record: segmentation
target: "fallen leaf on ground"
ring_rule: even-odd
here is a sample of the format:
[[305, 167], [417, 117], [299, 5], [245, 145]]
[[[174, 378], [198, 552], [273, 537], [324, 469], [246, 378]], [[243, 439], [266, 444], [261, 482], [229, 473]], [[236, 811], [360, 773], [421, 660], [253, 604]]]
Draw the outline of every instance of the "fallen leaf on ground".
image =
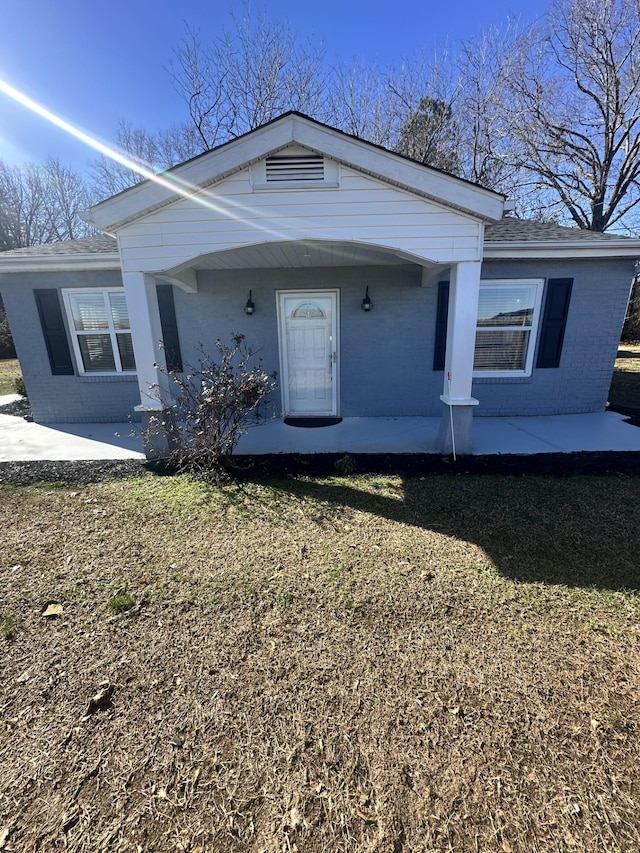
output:
[[376, 823], [376, 819], [374, 815], [365, 812], [356, 805], [354, 809], [356, 815], [362, 820], [367, 823]]
[[61, 616], [63, 612], [63, 606], [59, 603], [49, 603], [44, 611], [43, 610], [42, 616], [46, 618], [51, 618]]
[[115, 690], [114, 686], [110, 684], [106, 684], [89, 700], [88, 707], [85, 715], [85, 719], [94, 713], [100, 710], [106, 710], [110, 708], [112, 704], [112, 697]]

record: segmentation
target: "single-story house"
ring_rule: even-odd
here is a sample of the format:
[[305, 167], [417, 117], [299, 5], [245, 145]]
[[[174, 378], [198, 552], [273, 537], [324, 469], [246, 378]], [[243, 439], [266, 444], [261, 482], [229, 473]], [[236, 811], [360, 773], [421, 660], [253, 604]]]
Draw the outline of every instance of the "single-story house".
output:
[[[504, 196], [415, 162], [293, 112], [96, 205], [87, 214], [100, 236], [0, 254], [0, 286], [36, 422], [149, 421], [159, 412], [165, 372], [197, 363], [200, 344], [211, 352], [215, 340], [241, 333], [260, 354], [266, 370], [278, 373], [278, 415], [321, 418], [441, 417], [440, 450], [449, 451], [453, 421], [458, 453], [472, 452], [474, 417], [547, 415], [604, 411], [636, 260], [640, 257], [640, 240], [506, 217]], [[156, 436], [148, 454], [163, 452]]]

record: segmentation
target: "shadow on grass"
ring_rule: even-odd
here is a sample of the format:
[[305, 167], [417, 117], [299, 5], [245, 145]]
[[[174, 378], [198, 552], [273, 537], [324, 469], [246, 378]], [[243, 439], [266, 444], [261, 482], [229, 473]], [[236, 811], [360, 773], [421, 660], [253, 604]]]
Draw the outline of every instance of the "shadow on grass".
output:
[[[212, 512], [231, 508], [249, 524], [258, 515], [277, 518], [299, 499], [315, 503], [310, 509], [319, 522], [333, 526], [354, 511], [397, 523], [400, 537], [403, 524], [478, 545], [504, 577], [517, 581], [609, 590], [640, 590], [640, 470], [631, 476], [618, 473], [636, 469], [640, 454], [603, 455], [592, 454], [563, 456], [567, 470], [558, 470], [557, 453], [546, 461], [540, 457], [531, 461], [535, 474], [513, 468], [515, 474], [482, 471], [487, 462], [480, 457], [453, 465], [442, 460], [407, 461], [404, 473], [397, 473], [398, 460], [379, 459], [379, 473], [348, 477], [326, 476], [337, 460], [323, 460], [325, 477], [309, 470], [300, 477], [300, 459], [291, 470], [278, 458], [279, 473], [266, 474], [263, 460], [254, 467], [248, 465], [243, 475], [224, 488], [182, 478], [140, 461], [0, 464], [0, 484], [20, 486], [45, 480], [77, 485], [134, 476], [128, 487], [131, 497], [138, 490], [142, 499], [147, 499], [145, 482], [153, 487], [153, 500], [169, 513], [202, 508]], [[577, 464], [586, 474], [567, 476]], [[601, 472], [617, 472], [615, 477]], [[595, 469], [600, 476], [588, 475]]]
[[634, 343], [626, 346], [622, 345], [618, 350], [615, 368], [613, 373], [609, 395], [609, 402], [615, 405], [640, 409], [640, 346]]
[[636, 371], [617, 369], [612, 379], [609, 394], [609, 402], [615, 404], [635, 408], [640, 408], [640, 370]]
[[279, 481], [278, 486], [292, 495], [323, 502], [332, 513], [348, 508], [439, 533], [480, 546], [503, 576], [519, 581], [616, 590], [638, 590], [640, 586], [640, 526], [637, 521], [640, 502], [640, 478], [525, 478], [484, 476], [446, 477], [433, 475], [423, 478], [362, 478], [369, 488], [363, 490], [343, 479], [314, 480], [296, 479]]

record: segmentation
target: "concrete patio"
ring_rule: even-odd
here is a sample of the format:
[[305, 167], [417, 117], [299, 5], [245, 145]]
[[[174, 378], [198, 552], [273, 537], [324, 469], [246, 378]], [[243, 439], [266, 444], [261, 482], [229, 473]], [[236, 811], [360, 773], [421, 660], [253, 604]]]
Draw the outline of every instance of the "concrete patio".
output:
[[[373, 454], [439, 454], [436, 440], [439, 424], [438, 418], [347, 418], [335, 426], [307, 429], [285, 425], [279, 418], [252, 429], [242, 437], [237, 449], [238, 454], [339, 454], [344, 453]], [[473, 454], [477, 456], [493, 456], [585, 452], [640, 452], [640, 429], [626, 422], [624, 416], [611, 412], [585, 414], [519, 418], [475, 418]], [[26, 421], [21, 417], [1, 413], [2, 407], [18, 399], [15, 395], [0, 397], [0, 462], [22, 461], [109, 460], [144, 458], [139, 427], [130, 423], [55, 424], [45, 425]]]

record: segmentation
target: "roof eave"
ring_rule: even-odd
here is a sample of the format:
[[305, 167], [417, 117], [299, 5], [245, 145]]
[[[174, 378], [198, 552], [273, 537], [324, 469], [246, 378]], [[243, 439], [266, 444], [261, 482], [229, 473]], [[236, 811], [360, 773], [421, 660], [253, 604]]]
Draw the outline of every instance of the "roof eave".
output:
[[483, 255], [485, 259], [518, 258], [546, 259], [605, 258], [640, 258], [640, 240], [625, 238], [621, 240], [609, 240], [601, 242], [588, 243], [584, 241], [507, 241], [485, 242]]
[[61, 271], [78, 269], [85, 270], [121, 270], [120, 256], [117, 252], [99, 253], [91, 253], [72, 255], [52, 255], [48, 254], [16, 256], [3, 258], [0, 253], [0, 273]]

